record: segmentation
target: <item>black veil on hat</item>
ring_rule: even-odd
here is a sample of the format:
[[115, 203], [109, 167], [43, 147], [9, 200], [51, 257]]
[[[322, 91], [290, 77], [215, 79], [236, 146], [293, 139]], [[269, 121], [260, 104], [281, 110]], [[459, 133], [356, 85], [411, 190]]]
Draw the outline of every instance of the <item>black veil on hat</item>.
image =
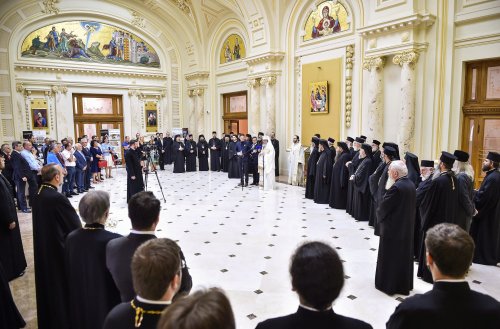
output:
[[385, 152], [385, 148], [386, 146], [390, 146], [390, 147], [394, 148], [395, 152], [393, 155], [395, 160], [400, 160], [399, 146], [395, 143], [391, 142], [384, 142], [382, 146], [384, 149], [384, 154]]
[[415, 154], [408, 152], [406, 152], [405, 156], [405, 160], [408, 171], [408, 177], [417, 187], [420, 182], [420, 168], [418, 160], [418, 158]]
[[364, 139], [360, 137], [356, 137], [355, 140], [357, 142], [361, 144], [362, 144], [366, 141]]
[[378, 145], [376, 146], [380, 146], [381, 142], [375, 139], [374, 138], [372, 143]]
[[396, 149], [394, 147], [387, 145], [385, 145], [384, 147], [383, 145], [384, 153], [385, 154], [389, 156], [395, 157], [396, 155]]
[[338, 147], [343, 148], [341, 149], [345, 152], [349, 152], [349, 149], [347, 143], [343, 142], [344, 141], [340, 141], [338, 142], [337, 143]]
[[327, 140], [323, 139], [319, 139], [319, 144], [322, 145], [326, 148], [328, 148], [328, 145]]
[[463, 162], [467, 162], [469, 159], [469, 153], [466, 152], [461, 150], [455, 150], [453, 154], [457, 159], [458, 161]]
[[363, 143], [361, 147], [365, 152], [366, 156], [370, 158], [372, 157], [372, 149], [370, 144], [364, 143]]

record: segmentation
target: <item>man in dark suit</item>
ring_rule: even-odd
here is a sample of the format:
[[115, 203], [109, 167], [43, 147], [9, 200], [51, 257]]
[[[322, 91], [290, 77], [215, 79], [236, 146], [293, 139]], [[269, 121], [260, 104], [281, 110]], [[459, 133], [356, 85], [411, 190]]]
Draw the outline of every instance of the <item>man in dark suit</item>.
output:
[[13, 151], [11, 155], [11, 161], [13, 169], [13, 179], [15, 183], [17, 191], [17, 199], [21, 209], [22, 213], [30, 213], [31, 211], [28, 207], [26, 199], [25, 191], [26, 183], [30, 184], [29, 185], [29, 192], [30, 198], [33, 198], [37, 191], [38, 187], [36, 183], [36, 179], [31, 169], [29, 164], [26, 160], [20, 153], [23, 149], [22, 143], [18, 141], [14, 141], [12, 144]]
[[386, 187], [387, 191], [380, 203], [378, 210], [378, 216], [380, 227], [380, 238], [376, 271], [375, 280], [375, 287], [379, 290], [389, 295], [398, 294], [408, 295], [413, 288], [413, 248], [414, 226], [416, 206], [416, 192], [414, 183], [408, 177], [408, 169], [403, 161], [398, 160], [391, 163], [389, 167], [389, 179]]
[[165, 152], [165, 163], [169, 165], [173, 163], [173, 140], [169, 132], [166, 132], [166, 137], [164, 137], [163, 142], [163, 144]]
[[83, 149], [81, 144], [77, 142], [76, 146], [76, 150], [74, 154], [76, 161], [76, 180], [77, 192], [79, 193], [83, 193], [87, 191], [89, 190], [87, 189], [86, 191], [84, 184], [84, 180], [85, 172], [88, 167], [87, 166], [87, 162], [85, 156], [82, 151]]
[[344, 283], [344, 275], [342, 263], [336, 251], [328, 245], [321, 242], [307, 242], [299, 247], [292, 256], [290, 270], [293, 290], [299, 295], [300, 305], [296, 313], [281, 317], [267, 320], [258, 324], [256, 329], [302, 329], [307, 328], [324, 329], [328, 328], [347, 329], [365, 329], [372, 328], [368, 323], [336, 314], [332, 308], [332, 304], [339, 295]]
[[159, 133], [158, 138], [155, 139], [155, 142], [158, 154], [158, 161], [160, 168], [160, 170], [164, 170], [165, 160], [165, 147], [164, 142], [163, 133]]
[[279, 142], [275, 137], [275, 133], [273, 132], [271, 132], [270, 139], [271, 137], [271, 142], [274, 148], [275, 152], [275, 174], [276, 180], [279, 176]]
[[111, 274], [116, 285], [120, 292], [122, 302], [130, 301], [134, 298], [135, 294], [132, 281], [131, 264], [133, 254], [140, 245], [146, 241], [156, 238], [155, 234], [155, 230], [159, 220], [161, 205], [160, 200], [157, 199], [151, 191], [141, 191], [130, 198], [128, 205], [128, 213], [132, 226], [132, 230], [128, 236], [115, 239], [109, 242], [106, 248], [106, 265]]
[[500, 328], [500, 302], [489, 296], [470, 289], [465, 277], [471, 263], [474, 251], [474, 241], [465, 231], [455, 224], [441, 223], [429, 229], [426, 234], [425, 243], [427, 251], [426, 258], [427, 265], [431, 271], [434, 282], [433, 289], [425, 294], [418, 294], [408, 298], [400, 304], [390, 318], [387, 324], [388, 329], [406, 328], [404, 329], [421, 328], [431, 329], [436, 328], [464, 328], [487, 329]]
[[114, 307], [107, 316], [103, 328], [106, 329], [133, 329], [137, 328], [146, 329], [156, 329], [158, 321], [162, 313], [172, 302], [172, 300], [181, 287], [181, 274], [180, 269], [181, 265], [180, 252], [180, 248], [174, 241], [164, 238], [149, 240], [141, 245], [135, 252], [131, 261], [131, 270], [135, 289], [137, 293], [135, 298], [122, 303]]
[[89, 190], [95, 188], [90, 185], [91, 179], [92, 174], [90, 168], [91, 168], [92, 160], [92, 156], [88, 147], [88, 139], [84, 137], [85, 138], [82, 138], [80, 142], [82, 146], [82, 153], [84, 154], [86, 161], [86, 167], [87, 167], [84, 174], [84, 190]]

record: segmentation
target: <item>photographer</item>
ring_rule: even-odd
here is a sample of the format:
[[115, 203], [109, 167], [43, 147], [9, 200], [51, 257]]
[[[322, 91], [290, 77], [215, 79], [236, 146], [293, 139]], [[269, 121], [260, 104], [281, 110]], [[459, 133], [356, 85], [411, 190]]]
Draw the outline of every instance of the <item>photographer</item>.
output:
[[135, 140], [130, 140], [130, 148], [133, 152], [127, 152], [125, 156], [125, 160], [127, 175], [127, 203], [134, 194], [144, 190], [144, 185], [142, 173], [143, 166], [141, 160], [139, 153], [136, 151], [138, 147], [138, 142]]

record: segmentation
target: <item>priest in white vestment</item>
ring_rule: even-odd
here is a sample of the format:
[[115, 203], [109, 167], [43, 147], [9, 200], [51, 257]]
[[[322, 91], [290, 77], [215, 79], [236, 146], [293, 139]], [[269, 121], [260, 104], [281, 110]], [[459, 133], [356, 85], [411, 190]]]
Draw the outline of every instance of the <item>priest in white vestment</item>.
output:
[[293, 142], [291, 146], [288, 161], [288, 183], [292, 185], [299, 186], [303, 186], [303, 171], [305, 158], [304, 155], [304, 150], [300, 142], [300, 139], [296, 134], [293, 138]]
[[269, 136], [264, 136], [262, 139], [262, 150], [259, 155], [258, 161], [258, 165], [259, 173], [261, 178], [260, 184], [262, 185], [264, 190], [273, 190], [275, 182], [275, 153], [274, 148], [271, 142]]

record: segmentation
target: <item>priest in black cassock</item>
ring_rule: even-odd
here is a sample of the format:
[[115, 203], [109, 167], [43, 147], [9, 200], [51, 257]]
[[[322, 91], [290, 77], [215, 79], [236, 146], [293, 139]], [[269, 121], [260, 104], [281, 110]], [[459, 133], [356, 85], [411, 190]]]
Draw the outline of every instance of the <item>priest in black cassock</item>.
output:
[[10, 289], [9, 283], [2, 266], [2, 264], [0, 261], [0, 324], [0, 328], [5, 329], [16, 329], [23, 328], [27, 325], [18, 310], [13, 299]]
[[43, 183], [34, 199], [33, 208], [33, 239], [37, 311], [38, 329], [70, 329], [70, 323], [68, 289], [69, 284], [66, 269], [64, 244], [68, 234], [82, 226], [75, 209], [65, 195], [58, 192], [57, 188], [63, 184], [64, 177], [61, 166], [54, 164], [48, 164], [41, 169]]
[[376, 179], [379, 179], [381, 172], [384, 168], [379, 168], [383, 160], [383, 155], [380, 149], [380, 141], [374, 139], [372, 143], [372, 162], [373, 172], [369, 179], [368, 186], [369, 184], [370, 198], [371, 198], [369, 214], [369, 220], [368, 222], [369, 226], [373, 227], [375, 222], [376, 214], [376, 208], [374, 199], [375, 195], [374, 190], [376, 191], [376, 187], [372, 181], [372, 175], [375, 174]]
[[397, 152], [395, 148], [385, 143], [383, 145], [383, 160], [381, 164], [370, 178], [370, 184], [374, 183], [373, 184], [373, 188], [371, 185], [370, 187], [373, 197], [376, 209], [375, 213], [374, 230], [374, 235], [379, 235], [379, 224], [377, 216], [378, 211], [378, 207], [386, 191], [386, 185], [388, 178], [388, 171], [390, 163], [395, 160]]
[[179, 134], [175, 136], [175, 140], [173, 143], [173, 161], [174, 159], [173, 173], [184, 173], [185, 171], [185, 161], [184, 152], [185, 146], [183, 142], [181, 142], [181, 138]]
[[24, 272], [27, 266], [21, 237], [17, 212], [12, 193], [12, 188], [9, 182], [2, 174], [5, 167], [4, 157], [0, 155], [0, 171], [2, 171], [0, 175], [0, 258], [0, 262], [3, 266], [5, 276], [8, 282], [24, 274]]
[[333, 166], [332, 173], [329, 202], [329, 206], [336, 209], [345, 209], [346, 205], [347, 191], [347, 186], [349, 178], [348, 174], [348, 170], [345, 164], [351, 159], [351, 155], [347, 145], [345, 142], [338, 142], [335, 162]]
[[500, 262], [500, 170], [500, 154], [496, 152], [489, 152], [482, 165], [482, 171], [487, 174], [474, 198], [474, 202], [477, 213], [473, 218], [470, 233], [473, 238], [476, 245], [473, 261], [475, 263], [486, 265], [495, 265]]
[[130, 301], [122, 303], [113, 308], [106, 318], [103, 329], [156, 329], [158, 322], [163, 311], [171, 304], [174, 297], [181, 287], [181, 277], [180, 270], [181, 266], [180, 249], [178, 245], [172, 240], [163, 238], [149, 240], [144, 243], [135, 251], [131, 264], [132, 277], [136, 297]]
[[108, 313], [114, 306], [120, 303], [120, 294], [106, 265], [106, 246], [109, 241], [122, 236], [105, 230], [105, 224], [109, 214], [110, 202], [109, 194], [105, 191], [95, 190], [84, 195], [79, 204], [79, 212], [82, 219], [86, 224], [83, 228], [75, 230], [68, 235], [65, 246], [67, 272], [69, 284], [70, 329], [90, 329], [101, 328]]
[[197, 146], [195, 141], [193, 140], [193, 136], [194, 135], [190, 134], [188, 136], [188, 140], [185, 141], [185, 150], [184, 150], [186, 161], [186, 172], [191, 172], [196, 171]]
[[135, 151], [138, 149], [138, 144], [137, 140], [130, 140], [130, 151], [125, 153], [125, 160], [127, 175], [127, 203], [134, 194], [144, 190], [144, 183], [142, 174], [143, 172], [143, 168], [140, 157], [139, 152]]
[[166, 137], [164, 137], [163, 141], [164, 151], [165, 149], [164, 155], [165, 163], [169, 165], [173, 163], [173, 140], [169, 132], [166, 132]]
[[330, 189], [332, 170], [332, 160], [331, 153], [330, 149], [326, 140], [321, 139], [319, 142], [319, 158], [316, 167], [315, 181], [314, 188], [314, 202], [320, 204], [329, 204]]
[[204, 135], [200, 135], [199, 138], [197, 145], [198, 161], [199, 166], [199, 171], [207, 171], [209, 170], [208, 163], [208, 159], [209, 147], [207, 142], [205, 139]]
[[419, 209], [426, 193], [427, 193], [430, 187], [432, 182], [432, 178], [434, 171], [434, 161], [430, 160], [422, 160], [420, 164], [421, 178], [421, 182], [418, 187], [416, 191], [416, 211], [414, 233], [414, 258], [418, 260], [420, 253], [421, 241], [422, 237], [421, 228], [421, 218]]
[[382, 161], [382, 157], [380, 147], [380, 141], [373, 139], [371, 146], [372, 146], [372, 153], [373, 167], [375, 170]]
[[360, 162], [352, 178], [354, 183], [353, 214], [354, 218], [359, 221], [368, 221], [371, 201], [371, 193], [370, 195], [368, 180], [373, 171], [372, 152], [372, 146], [366, 143], [363, 143], [359, 152], [359, 156]]
[[336, 154], [335, 139], [330, 137], [329, 137], [327, 141], [328, 141], [328, 146], [330, 150], [331, 158], [332, 156], [332, 164], [336, 163], [335, 162]]
[[212, 137], [209, 141], [208, 143], [210, 148], [210, 170], [213, 171], [218, 171], [218, 173], [221, 169], [221, 158], [220, 160], [221, 154], [221, 140], [217, 138], [217, 134], [214, 130], [214, 132], [212, 132]]
[[441, 223], [456, 223], [456, 210], [459, 206], [458, 201], [458, 183], [456, 177], [451, 169], [456, 158], [453, 154], [443, 151], [440, 159], [439, 168], [439, 172], [433, 180], [429, 189], [423, 199], [419, 209], [422, 221], [421, 231], [422, 235], [420, 247], [419, 264], [417, 276], [429, 283], [433, 283], [431, 274], [426, 265], [426, 255], [425, 242], [426, 231], [430, 228]]
[[317, 137], [312, 137], [312, 142], [310, 148], [310, 154], [307, 165], [306, 172], [306, 182], [305, 197], [308, 199], [314, 199], [315, 184], [316, 166], [319, 158], [319, 154], [318, 149], [320, 139]]
[[408, 179], [414, 183], [415, 187], [416, 188], [417, 188], [421, 181], [420, 173], [420, 169], [419, 165], [418, 158], [415, 154], [408, 152], [406, 152], [405, 157], [404, 159], [408, 169]]
[[453, 170], [454, 170], [458, 183], [459, 203], [460, 206], [457, 210], [457, 215], [456, 224], [466, 231], [469, 232], [470, 227], [475, 210], [473, 199], [474, 197], [474, 171], [469, 162], [469, 155], [467, 152], [459, 150], [455, 150], [454, 155], [458, 158], [455, 162]]
[[273, 132], [271, 132], [270, 136], [271, 142], [273, 146], [275, 153], [275, 177], [278, 178], [279, 176], [279, 142], [275, 137], [275, 133]]
[[229, 135], [225, 135], [223, 140], [221, 140], [221, 145], [220, 143], [221, 151], [220, 150], [221, 157], [221, 169], [222, 171], [227, 173], [229, 170], [229, 151], [230, 139]]
[[408, 295], [413, 288], [413, 246], [416, 194], [414, 183], [407, 178], [408, 170], [403, 161], [393, 161], [389, 167], [389, 179], [387, 185], [387, 191], [379, 204], [378, 217], [380, 224], [380, 237], [376, 272], [375, 279], [375, 287], [380, 290], [389, 295], [398, 294]]
[[237, 145], [238, 141], [236, 135], [231, 136], [231, 141], [228, 146], [228, 156], [229, 160], [228, 167], [228, 178], [235, 178], [240, 179], [240, 171], [239, 158], [237, 154]]
[[[354, 153], [351, 161], [346, 164], [349, 172], [349, 177], [353, 176], [360, 162], [359, 155], [359, 151], [364, 141], [361, 137], [357, 137], [353, 143], [353, 147]], [[347, 198], [346, 208], [346, 212], [350, 214], [350, 215], [354, 215], [354, 204], [353, 200], [355, 195], [354, 182], [351, 178], [348, 183]]]
[[349, 150], [349, 151], [351, 154], [351, 159], [354, 155], [354, 147], [353, 149], [354, 138], [353, 138], [349, 136], [348, 136], [345, 141], [348, 146]]

